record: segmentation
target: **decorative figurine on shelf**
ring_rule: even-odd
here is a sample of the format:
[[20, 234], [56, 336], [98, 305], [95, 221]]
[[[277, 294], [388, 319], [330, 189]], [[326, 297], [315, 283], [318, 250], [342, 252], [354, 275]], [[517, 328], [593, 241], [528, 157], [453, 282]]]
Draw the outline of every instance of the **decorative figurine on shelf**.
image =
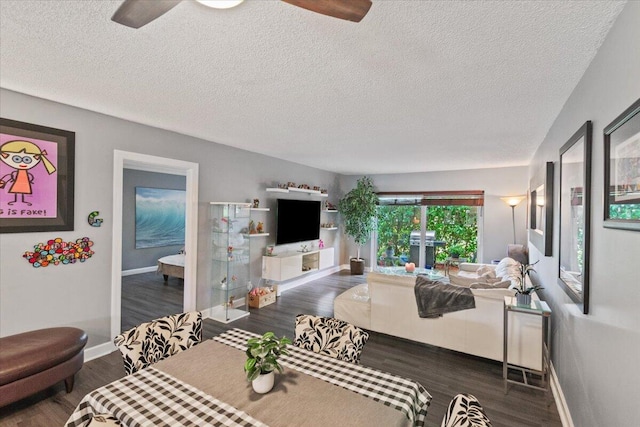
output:
[[272, 245], [268, 245], [266, 249], [266, 255], [269, 256], [273, 256], [274, 246]]
[[[228, 260], [232, 260], [233, 258], [233, 248], [232, 246], [228, 246], [227, 253]], [[225, 279], [226, 281], [226, 278]]]
[[288, 182], [287, 185], [288, 188], [295, 188], [296, 186], [297, 185], [293, 182]]
[[313, 189], [315, 191], [320, 191], [320, 187], [318, 186], [314, 186]]
[[318, 245], [318, 246], [320, 249], [324, 248], [324, 243], [322, 239], [320, 239]]
[[257, 209], [258, 207], [259, 209], [259, 199], [255, 198], [257, 199], [253, 199], [253, 208]]
[[415, 271], [415, 263], [411, 263], [413, 262], [409, 263], [405, 263], [405, 268], [406, 272], [407, 272], [411, 273]]
[[301, 245], [301, 252], [308, 252], [308, 250], [307, 245]]
[[250, 220], [249, 225], [249, 234], [256, 234], [256, 229], [255, 224], [253, 220]]
[[258, 224], [256, 228], [256, 232], [259, 234], [263, 233], [263, 222], [258, 222]]
[[336, 207], [331, 203], [327, 201], [326, 203], [325, 201], [325, 209], [328, 210], [336, 210]]
[[221, 287], [221, 289], [226, 289], [227, 287], [227, 278], [226, 276], [220, 281]]

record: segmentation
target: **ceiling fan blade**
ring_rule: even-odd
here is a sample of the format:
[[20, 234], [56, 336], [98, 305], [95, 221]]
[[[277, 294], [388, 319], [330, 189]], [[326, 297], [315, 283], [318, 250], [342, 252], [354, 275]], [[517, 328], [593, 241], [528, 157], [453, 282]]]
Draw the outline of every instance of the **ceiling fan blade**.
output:
[[287, 3], [315, 12], [337, 18], [356, 22], [360, 22], [363, 17], [367, 14], [372, 4], [370, 0], [281, 0]]
[[111, 18], [115, 22], [133, 28], [139, 28], [156, 19], [177, 5], [182, 0], [157, 0], [153, 1], [147, 0], [125, 0]]

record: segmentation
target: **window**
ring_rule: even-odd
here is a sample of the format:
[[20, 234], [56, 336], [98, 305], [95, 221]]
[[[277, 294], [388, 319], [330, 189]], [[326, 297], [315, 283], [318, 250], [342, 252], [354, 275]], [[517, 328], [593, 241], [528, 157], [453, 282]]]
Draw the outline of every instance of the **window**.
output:
[[473, 260], [478, 257], [478, 235], [481, 230], [480, 214], [484, 201], [484, 191], [453, 191], [449, 192], [391, 193], [379, 193], [380, 205], [378, 209], [376, 236], [374, 240], [377, 257], [377, 264], [385, 266], [402, 265], [406, 262], [414, 262], [419, 267], [434, 268], [436, 264], [444, 262], [452, 249], [459, 249], [460, 256]]

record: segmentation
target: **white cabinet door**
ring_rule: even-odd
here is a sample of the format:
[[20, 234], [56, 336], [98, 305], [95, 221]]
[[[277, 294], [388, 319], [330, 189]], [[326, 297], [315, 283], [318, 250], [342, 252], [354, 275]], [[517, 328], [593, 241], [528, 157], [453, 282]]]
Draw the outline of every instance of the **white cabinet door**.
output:
[[321, 270], [327, 268], [333, 267], [334, 263], [334, 248], [325, 248], [320, 251], [319, 268]]
[[293, 256], [281, 258], [280, 263], [280, 280], [282, 281], [297, 277], [302, 274], [302, 255], [298, 256]]

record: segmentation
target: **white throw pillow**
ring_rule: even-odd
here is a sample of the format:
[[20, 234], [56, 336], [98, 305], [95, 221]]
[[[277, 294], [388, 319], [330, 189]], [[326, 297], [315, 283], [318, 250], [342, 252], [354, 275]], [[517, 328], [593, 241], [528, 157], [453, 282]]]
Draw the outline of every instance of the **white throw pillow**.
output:
[[509, 257], [504, 257], [499, 263], [496, 267], [496, 276], [505, 280], [511, 280], [510, 290], [519, 285], [520, 268], [520, 263], [517, 261]]

